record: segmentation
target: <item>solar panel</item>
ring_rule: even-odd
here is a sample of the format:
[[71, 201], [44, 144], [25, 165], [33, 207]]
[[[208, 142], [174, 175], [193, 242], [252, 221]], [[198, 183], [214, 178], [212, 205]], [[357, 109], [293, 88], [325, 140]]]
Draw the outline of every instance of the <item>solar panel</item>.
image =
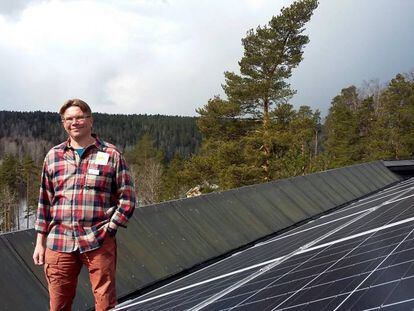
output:
[[338, 210], [269, 239], [146, 294], [119, 305], [116, 310], [193, 310], [296, 310], [412, 310], [414, 306], [414, 226], [414, 179], [410, 179], [392, 187], [348, 205]]

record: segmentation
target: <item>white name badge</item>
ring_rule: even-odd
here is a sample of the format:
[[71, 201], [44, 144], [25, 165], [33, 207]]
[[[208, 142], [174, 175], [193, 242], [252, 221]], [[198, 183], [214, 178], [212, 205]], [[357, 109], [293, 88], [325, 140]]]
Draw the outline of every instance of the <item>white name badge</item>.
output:
[[104, 152], [100, 152], [100, 150], [97, 154], [95, 161], [95, 164], [100, 165], [106, 165], [108, 162], [109, 158], [109, 154]]
[[88, 174], [95, 175], [99, 175], [100, 174], [99, 170], [95, 169], [88, 169]]

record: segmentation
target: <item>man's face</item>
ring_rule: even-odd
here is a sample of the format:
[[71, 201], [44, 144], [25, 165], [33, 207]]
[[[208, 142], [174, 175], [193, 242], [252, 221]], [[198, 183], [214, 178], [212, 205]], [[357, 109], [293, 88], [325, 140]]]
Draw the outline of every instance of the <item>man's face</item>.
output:
[[72, 139], [77, 140], [85, 138], [92, 136], [91, 135], [93, 120], [91, 116], [83, 112], [79, 107], [75, 106], [70, 106], [72, 107], [67, 108], [64, 113], [62, 122], [64, 127], [66, 131]]

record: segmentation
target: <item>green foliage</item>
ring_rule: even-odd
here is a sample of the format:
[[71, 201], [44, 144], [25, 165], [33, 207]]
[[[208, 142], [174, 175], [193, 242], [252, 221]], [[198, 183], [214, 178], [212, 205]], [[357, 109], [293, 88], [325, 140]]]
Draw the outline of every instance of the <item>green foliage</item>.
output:
[[0, 168], [0, 185], [3, 187], [7, 187], [11, 193], [17, 193], [18, 189], [20, 174], [19, 176], [20, 164], [18, 158], [11, 154], [7, 154], [3, 159]]
[[377, 135], [376, 140], [381, 141], [380, 148], [381, 152], [390, 159], [401, 159], [410, 157], [413, 153], [414, 141], [414, 85], [413, 81], [408, 81], [403, 75], [398, 74], [390, 83], [380, 97], [381, 107], [377, 121], [377, 127], [382, 128], [376, 132]]
[[130, 165], [135, 165], [139, 167], [143, 167], [148, 159], [154, 159], [159, 162], [163, 162], [164, 156], [162, 152], [154, 147], [154, 141], [149, 134], [144, 134], [134, 146], [130, 150], [126, 152], [125, 156], [127, 160]]
[[229, 140], [238, 139], [246, 134], [249, 130], [254, 125], [252, 121], [245, 118], [244, 119], [240, 118], [241, 111], [240, 110], [240, 106], [232, 102], [224, 100], [217, 96], [208, 101], [207, 105], [196, 110], [200, 117], [197, 121], [197, 126], [205, 139], [220, 139]]
[[414, 143], [414, 82], [402, 74], [397, 74], [386, 87], [382, 89], [375, 99], [373, 95], [362, 97], [354, 86], [343, 89], [340, 94], [333, 99], [331, 107], [325, 123], [326, 140], [324, 146], [328, 160], [328, 167], [336, 167], [356, 163], [382, 159], [389, 160], [407, 159], [413, 157]]
[[282, 9], [280, 14], [272, 18], [268, 25], [249, 30], [246, 37], [242, 41], [244, 49], [244, 55], [239, 63], [241, 75], [230, 72], [225, 72], [226, 83], [223, 88], [230, 102], [238, 103], [244, 114], [249, 114], [256, 118], [266, 118], [266, 111], [271, 105], [287, 98], [293, 93], [286, 81], [291, 75], [292, 69], [298, 66], [302, 58], [303, 48], [309, 41], [308, 37], [303, 34], [305, 23], [309, 21], [312, 14], [319, 3], [315, 0], [295, 1], [291, 6]]
[[[304, 132], [298, 135], [298, 145], [303, 155], [302, 169], [295, 173], [297, 174], [308, 171], [310, 159], [315, 155], [311, 150], [304, 150], [313, 148], [315, 122], [305, 120], [306, 118], [317, 119], [311, 110], [303, 108], [298, 115], [287, 101], [294, 92], [289, 86], [287, 79], [291, 76], [293, 68], [297, 67], [302, 59], [303, 48], [310, 40], [303, 33], [305, 24], [310, 18], [318, 3], [314, 0], [295, 1], [291, 6], [282, 9], [280, 15], [273, 17], [268, 25], [249, 30], [242, 42], [244, 49], [244, 54], [240, 62], [240, 74], [225, 72], [225, 83], [223, 87], [228, 99], [222, 99], [217, 96], [210, 100], [204, 107], [197, 110], [200, 116], [197, 124], [203, 136], [203, 144], [199, 153], [186, 164], [185, 170], [188, 182], [195, 184], [217, 184], [220, 189], [227, 189], [268, 180], [286, 175], [287, 165], [283, 165], [281, 160], [287, 155], [293, 153], [291, 143], [293, 129], [297, 131], [300, 121], [308, 126]], [[297, 125], [291, 125], [294, 119]]]
[[188, 188], [187, 184], [184, 177], [183, 173], [185, 162], [183, 158], [176, 154], [173, 158], [165, 168], [164, 173], [162, 177], [162, 182], [160, 195], [159, 199], [162, 201], [170, 200], [178, 198], [183, 197]]
[[334, 98], [325, 123], [326, 137], [325, 148], [332, 167], [338, 167], [348, 165], [357, 161], [360, 160], [360, 153], [358, 149], [359, 132], [358, 131], [358, 122], [356, 116], [356, 112], [358, 107], [356, 89], [353, 85], [350, 87], [342, 90], [340, 95], [339, 95]]
[[25, 189], [26, 209], [26, 216], [25, 216], [28, 222], [30, 216], [34, 214], [37, 208], [38, 194], [40, 186], [40, 173], [41, 169], [40, 166], [36, 165], [34, 160], [27, 154], [23, 158], [21, 165], [21, 169], [20, 173], [21, 175], [20, 179]]

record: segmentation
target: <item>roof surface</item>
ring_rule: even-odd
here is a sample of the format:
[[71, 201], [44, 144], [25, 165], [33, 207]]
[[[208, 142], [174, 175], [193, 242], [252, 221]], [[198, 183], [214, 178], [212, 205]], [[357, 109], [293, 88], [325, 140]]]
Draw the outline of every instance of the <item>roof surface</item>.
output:
[[343, 207], [342, 208], [254, 246], [142, 296], [119, 305], [116, 310], [224, 310], [390, 310], [412, 310], [414, 306], [414, 190], [414, 179], [410, 179], [380, 192]]
[[[378, 161], [350, 166], [307, 175], [259, 184], [187, 199], [166, 202], [137, 209], [129, 223], [127, 230], [120, 230], [117, 235], [118, 248], [117, 285], [118, 298], [132, 297], [201, 267], [230, 255], [270, 236], [278, 235], [282, 237], [281, 233], [317, 217], [393, 185], [402, 179]], [[0, 300], [2, 309], [16, 311], [29, 309], [43, 310], [48, 308], [47, 286], [42, 267], [34, 266], [32, 258], [35, 239], [35, 230], [27, 230], [0, 235]], [[225, 266], [217, 270], [207, 270], [207, 279], [187, 277], [191, 285], [201, 283], [195, 290], [203, 288], [206, 292], [197, 292], [196, 296], [203, 297], [197, 304], [233, 285], [227, 281], [232, 278], [245, 282], [244, 276], [252, 274], [252, 266], [262, 265], [270, 260], [281, 257], [285, 258], [280, 266], [289, 261], [284, 256], [319, 237], [318, 230], [327, 230], [332, 227], [336, 228], [341, 221], [337, 220], [306, 231], [303, 235], [295, 234], [269, 244], [271, 249], [264, 249], [258, 253], [249, 250], [247, 263], [243, 255], [231, 256], [242, 265], [236, 265], [231, 261], [224, 261]], [[87, 273], [83, 268], [79, 280], [73, 310], [90, 310], [94, 304]], [[181, 299], [197, 299], [189, 292], [181, 290], [177, 295], [181, 295]], [[220, 277], [232, 271], [240, 271], [227, 278]], [[212, 303], [209, 298], [208, 307], [217, 305], [219, 298]], [[220, 278], [215, 283], [210, 280], [216, 276]], [[176, 287], [182, 289], [186, 286], [177, 283]], [[295, 254], [291, 259], [300, 258], [300, 254]], [[372, 211], [364, 220], [376, 214]], [[236, 293], [240, 287], [226, 294]], [[256, 280], [261, 280], [261, 276], [254, 275]], [[164, 297], [175, 297], [170, 294]]]

